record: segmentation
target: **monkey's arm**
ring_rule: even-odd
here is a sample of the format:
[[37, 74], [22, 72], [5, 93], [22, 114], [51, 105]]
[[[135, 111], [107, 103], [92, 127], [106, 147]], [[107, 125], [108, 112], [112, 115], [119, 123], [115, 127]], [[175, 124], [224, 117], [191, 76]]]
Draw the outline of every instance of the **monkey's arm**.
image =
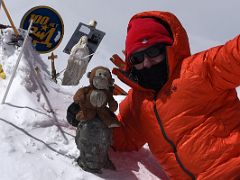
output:
[[75, 94], [73, 98], [74, 102], [78, 104], [84, 103], [86, 99], [86, 94], [88, 90], [87, 87], [82, 87], [84, 88], [80, 88]]
[[112, 94], [110, 94], [109, 97], [108, 106], [109, 104], [109, 109], [113, 112], [115, 112], [118, 108], [118, 104], [116, 100], [114, 98]]

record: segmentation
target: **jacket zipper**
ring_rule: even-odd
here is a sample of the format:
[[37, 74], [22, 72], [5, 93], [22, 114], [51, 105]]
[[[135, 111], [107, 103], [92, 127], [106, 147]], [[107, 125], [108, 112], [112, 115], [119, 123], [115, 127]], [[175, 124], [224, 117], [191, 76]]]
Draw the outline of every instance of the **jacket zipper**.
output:
[[157, 111], [156, 104], [156, 99], [154, 102], [154, 112], [156, 117], [161, 130], [163, 136], [165, 140], [169, 143], [172, 148], [175, 155], [175, 157], [177, 162], [185, 173], [193, 180], [195, 180], [196, 179], [194, 175], [188, 170], [186, 168], [181, 161], [177, 152], [177, 149], [175, 145], [172, 140], [168, 137], [164, 129], [163, 124]]

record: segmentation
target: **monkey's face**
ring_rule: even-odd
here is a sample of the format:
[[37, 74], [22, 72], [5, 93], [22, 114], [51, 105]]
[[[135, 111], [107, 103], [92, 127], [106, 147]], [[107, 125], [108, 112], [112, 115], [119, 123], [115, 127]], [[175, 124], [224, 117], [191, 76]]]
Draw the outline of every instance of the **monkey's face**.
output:
[[104, 89], [108, 90], [109, 88], [112, 84], [112, 78], [110, 72], [106, 69], [97, 69], [95, 72], [95, 76], [93, 78], [93, 86], [98, 89]]

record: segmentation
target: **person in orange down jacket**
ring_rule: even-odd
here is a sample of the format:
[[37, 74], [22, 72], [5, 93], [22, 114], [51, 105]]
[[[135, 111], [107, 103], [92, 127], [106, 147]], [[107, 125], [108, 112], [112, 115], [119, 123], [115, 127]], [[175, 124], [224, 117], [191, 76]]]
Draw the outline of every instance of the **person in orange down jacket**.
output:
[[128, 25], [125, 48], [125, 70], [114, 68], [113, 72], [118, 78], [131, 87], [126, 97], [120, 104], [118, 118], [122, 125], [120, 128], [114, 128], [113, 135], [113, 149], [120, 151], [137, 151], [146, 143], [170, 179], [182, 179], [235, 180], [240, 179], [240, 104], [235, 88], [240, 85], [240, 35], [222, 45], [191, 55], [186, 32], [177, 18], [172, 14], [168, 12], [151, 11], [137, 14], [132, 17]]

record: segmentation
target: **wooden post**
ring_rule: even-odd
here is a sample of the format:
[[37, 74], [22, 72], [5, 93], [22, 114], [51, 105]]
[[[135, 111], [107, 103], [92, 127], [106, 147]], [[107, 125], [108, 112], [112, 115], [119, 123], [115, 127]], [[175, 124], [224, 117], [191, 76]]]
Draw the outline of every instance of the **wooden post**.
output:
[[8, 18], [13, 29], [16, 36], [18, 37], [19, 35], [19, 33], [16, 28], [10, 15], [3, 0], [2, 1], [2, 6], [7, 16], [7, 18]]
[[128, 93], [121, 88], [121, 87], [116, 84], [112, 85], [114, 86], [113, 94], [116, 95], [125, 95], [125, 97]]
[[54, 60], [59, 56], [55, 55], [54, 55], [53, 51], [49, 57], [48, 55], [48, 59], [51, 60], [51, 67], [52, 73], [51, 71], [52, 78], [55, 82], [56, 84], [57, 82], [56, 78], [57, 78], [55, 65]]

